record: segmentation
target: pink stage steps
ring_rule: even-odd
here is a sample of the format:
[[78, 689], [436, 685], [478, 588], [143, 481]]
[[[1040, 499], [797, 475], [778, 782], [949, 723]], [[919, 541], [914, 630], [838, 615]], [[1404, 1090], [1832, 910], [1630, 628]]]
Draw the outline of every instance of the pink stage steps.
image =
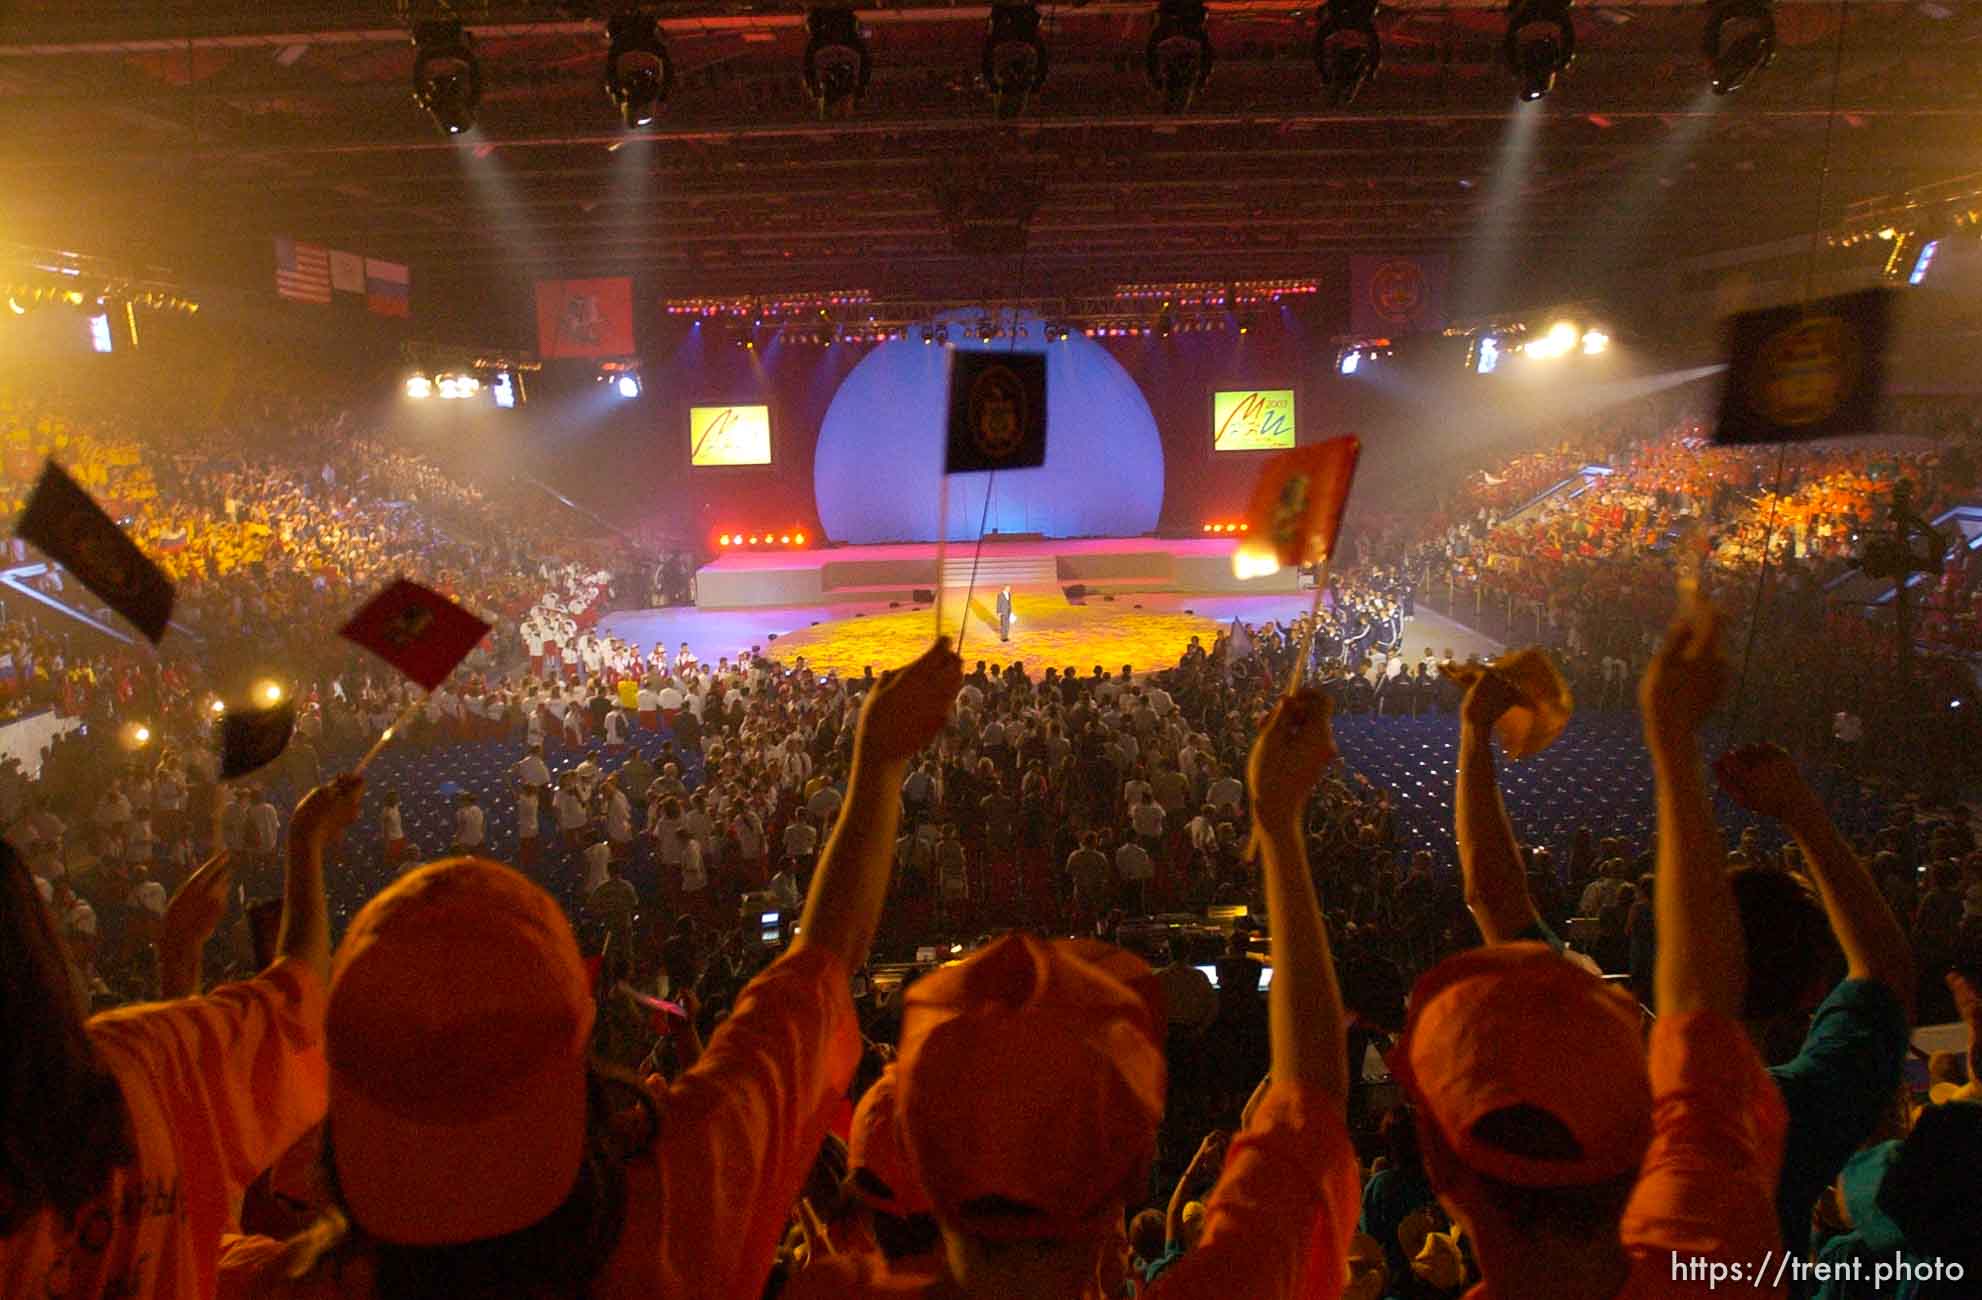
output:
[[[1286, 569], [1271, 577], [1241, 582], [1232, 573], [1233, 540], [1131, 538], [986, 542], [977, 563], [977, 588], [994, 590], [1002, 586], [1040, 588], [1082, 585], [1100, 592], [1167, 592], [1245, 594], [1278, 594], [1297, 590], [1297, 572]], [[937, 546], [925, 543], [776, 551], [730, 552], [698, 570], [696, 603], [699, 608], [720, 609], [908, 601], [915, 591], [938, 587]], [[950, 545], [943, 560], [942, 586], [963, 587], [969, 582], [974, 547], [964, 542]]]

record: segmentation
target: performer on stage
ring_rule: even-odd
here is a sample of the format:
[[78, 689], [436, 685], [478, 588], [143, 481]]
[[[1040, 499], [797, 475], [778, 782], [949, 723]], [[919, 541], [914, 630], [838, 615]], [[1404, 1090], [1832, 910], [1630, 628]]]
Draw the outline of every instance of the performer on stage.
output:
[[1013, 605], [1011, 587], [1007, 585], [1001, 589], [996, 602], [996, 612], [998, 617], [1001, 642], [1009, 642], [1013, 616]]

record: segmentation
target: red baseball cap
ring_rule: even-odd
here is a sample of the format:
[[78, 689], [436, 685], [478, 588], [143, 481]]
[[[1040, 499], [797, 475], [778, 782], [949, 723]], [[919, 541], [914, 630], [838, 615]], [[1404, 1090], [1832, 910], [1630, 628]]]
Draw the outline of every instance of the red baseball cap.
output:
[[[1652, 1097], [1638, 1009], [1631, 999], [1540, 942], [1489, 945], [1449, 958], [1421, 977], [1415, 986], [1403, 1036], [1388, 1058], [1392, 1073], [1436, 1126], [1445, 1145], [1469, 1168], [1506, 1184], [1536, 1188], [1590, 1186], [1639, 1168], [1652, 1134]], [[1522, 1156], [1475, 1137], [1474, 1128], [1484, 1116], [1514, 1106], [1532, 1107], [1557, 1119], [1574, 1138], [1581, 1155], [1561, 1160]]]
[[848, 1164], [856, 1195], [873, 1209], [899, 1217], [928, 1212], [932, 1207], [909, 1164], [899, 1129], [899, 1096], [897, 1066], [890, 1063], [862, 1097], [854, 1110], [848, 1146]]
[[[1165, 1064], [1148, 1003], [1121, 976], [1080, 955], [1075, 945], [1016, 933], [915, 983], [906, 997], [898, 1062], [900, 1130], [911, 1168], [941, 1219], [994, 1239], [1069, 1238], [1099, 1230], [1146, 1175], [1164, 1105]], [[1110, 952], [1108, 966], [1123, 971], [1122, 954]]]
[[368, 1234], [386, 1241], [417, 1246], [455, 1244], [503, 1235], [538, 1222], [562, 1204], [575, 1184], [585, 1145], [588, 1099], [587, 1049], [596, 1009], [568, 920], [550, 895], [510, 867], [464, 856], [435, 862], [406, 875], [364, 907], [342, 940], [333, 964], [325, 1039], [331, 1069], [329, 1126], [338, 1182], [345, 1206]]

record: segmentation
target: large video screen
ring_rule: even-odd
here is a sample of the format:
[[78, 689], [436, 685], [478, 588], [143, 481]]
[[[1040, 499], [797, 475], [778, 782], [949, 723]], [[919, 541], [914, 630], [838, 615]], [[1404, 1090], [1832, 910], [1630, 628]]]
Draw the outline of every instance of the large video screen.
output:
[[1216, 391], [1213, 396], [1214, 450], [1219, 452], [1287, 449], [1296, 446], [1295, 395], [1292, 390], [1266, 390]]
[[696, 406], [690, 408], [691, 464], [696, 467], [754, 466], [769, 465], [772, 461], [769, 407], [762, 405], [732, 405], [728, 406]]

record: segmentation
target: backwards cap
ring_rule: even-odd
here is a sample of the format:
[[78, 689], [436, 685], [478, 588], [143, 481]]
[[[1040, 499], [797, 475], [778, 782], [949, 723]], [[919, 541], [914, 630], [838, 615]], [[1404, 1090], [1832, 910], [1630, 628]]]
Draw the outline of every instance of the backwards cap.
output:
[[[1652, 1097], [1637, 1008], [1630, 1000], [1540, 942], [1491, 945], [1449, 958], [1419, 978], [1403, 1036], [1389, 1058], [1393, 1073], [1435, 1125], [1446, 1146], [1470, 1169], [1504, 1183], [1529, 1188], [1574, 1187], [1606, 1182], [1640, 1167], [1652, 1132]], [[1553, 1117], [1571, 1134], [1580, 1153], [1571, 1158], [1547, 1159], [1517, 1154], [1474, 1135], [1482, 1118], [1510, 1107], [1529, 1107]]]
[[[1164, 1102], [1165, 1066], [1149, 1003], [1118, 974], [1078, 955], [1074, 945], [1017, 933], [918, 981], [906, 996], [899, 1053], [900, 1127], [911, 1167], [942, 1220], [995, 1239], [1073, 1238], [1099, 1230], [1150, 1162]], [[1147, 974], [1147, 965], [1111, 950], [1108, 966], [1138, 978], [1125, 959]]]
[[495, 862], [455, 857], [412, 871], [370, 902], [353, 920], [333, 963], [326, 1036], [331, 1072], [329, 1126], [339, 1188], [346, 1207], [366, 1233], [386, 1241], [419, 1246], [455, 1244], [507, 1234], [539, 1221], [563, 1203], [577, 1180], [587, 1126], [587, 1047], [596, 1008], [569, 924], [553, 898], [523, 876]]

